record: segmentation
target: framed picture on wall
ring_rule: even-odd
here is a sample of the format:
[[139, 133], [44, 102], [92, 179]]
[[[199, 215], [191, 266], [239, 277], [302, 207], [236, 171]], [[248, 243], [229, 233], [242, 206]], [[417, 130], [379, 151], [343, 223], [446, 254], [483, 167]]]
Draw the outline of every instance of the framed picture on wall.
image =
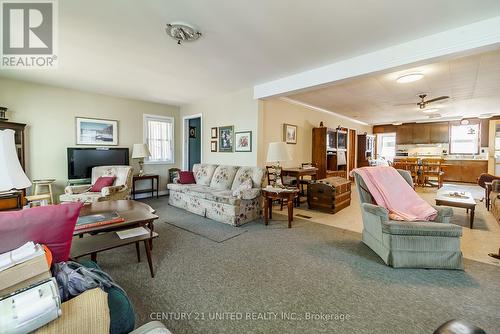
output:
[[252, 150], [252, 131], [246, 131], [242, 132], [236, 132], [235, 135], [235, 151], [238, 152], [251, 152]]
[[211, 130], [211, 137], [212, 139], [216, 139], [217, 137], [217, 132], [218, 128], [216, 127], [212, 127]]
[[297, 144], [297, 127], [296, 125], [286, 124], [287, 123], [283, 124], [283, 141], [284, 141], [288, 144]]
[[219, 127], [219, 152], [233, 152], [234, 148], [234, 127], [232, 126], [221, 126], [223, 127]]
[[89, 145], [110, 146], [114, 146], [118, 145], [118, 121], [114, 120], [99, 119], [76, 117], [76, 145]]
[[211, 141], [211, 152], [217, 152], [217, 141]]

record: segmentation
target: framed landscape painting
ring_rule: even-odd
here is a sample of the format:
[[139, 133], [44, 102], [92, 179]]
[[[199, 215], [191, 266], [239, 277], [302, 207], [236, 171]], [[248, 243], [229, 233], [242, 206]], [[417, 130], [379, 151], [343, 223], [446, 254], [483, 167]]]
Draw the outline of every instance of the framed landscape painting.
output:
[[234, 140], [234, 127], [232, 126], [222, 126], [224, 127], [219, 127], [219, 152], [233, 152]]
[[76, 145], [89, 145], [112, 146], [118, 145], [118, 121], [114, 120], [97, 119], [77, 117], [76, 120]]
[[287, 124], [283, 124], [283, 141], [284, 141], [288, 144], [297, 144], [297, 126], [295, 125]]
[[235, 135], [235, 151], [238, 152], [251, 152], [252, 150], [252, 132], [250, 131], [245, 131], [243, 132], [236, 132]]

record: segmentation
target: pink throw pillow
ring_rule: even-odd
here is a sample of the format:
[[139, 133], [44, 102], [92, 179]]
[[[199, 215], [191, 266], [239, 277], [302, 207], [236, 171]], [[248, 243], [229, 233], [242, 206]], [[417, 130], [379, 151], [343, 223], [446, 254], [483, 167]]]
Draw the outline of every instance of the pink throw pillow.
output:
[[182, 184], [192, 184], [196, 183], [194, 175], [194, 173], [190, 171], [182, 171], [180, 172], [179, 173], [179, 183]]
[[102, 176], [98, 178], [95, 183], [90, 190], [92, 192], [101, 192], [102, 188], [112, 186], [117, 177], [113, 176], [108, 176], [106, 177]]
[[6, 252], [21, 246], [28, 241], [33, 241], [36, 243], [44, 244], [51, 250], [53, 257], [53, 263], [65, 261], [69, 258], [74, 228], [83, 204], [78, 202], [63, 204], [38, 207], [18, 211], [0, 212], [0, 253]]

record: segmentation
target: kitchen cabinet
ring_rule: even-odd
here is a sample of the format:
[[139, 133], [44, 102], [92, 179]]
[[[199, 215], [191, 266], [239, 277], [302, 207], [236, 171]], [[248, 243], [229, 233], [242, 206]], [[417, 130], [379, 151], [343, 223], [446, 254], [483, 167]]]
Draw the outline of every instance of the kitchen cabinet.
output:
[[430, 143], [448, 143], [449, 141], [449, 123], [447, 122], [442, 122], [438, 123], [432, 123], [430, 129]]
[[430, 143], [430, 132], [431, 126], [428, 124], [413, 124], [412, 127], [413, 136], [412, 140], [413, 140], [412, 144], [426, 144]]
[[476, 183], [478, 178], [481, 173], [486, 173], [488, 168], [488, 162], [484, 160], [445, 160], [443, 169], [444, 171], [443, 181], [456, 182]]
[[413, 144], [413, 124], [404, 124], [396, 127], [396, 144], [399, 145], [409, 144]]
[[381, 133], [395, 133], [396, 131], [396, 126], [391, 124], [387, 125], [377, 125], [373, 126], [373, 132], [374, 134]]

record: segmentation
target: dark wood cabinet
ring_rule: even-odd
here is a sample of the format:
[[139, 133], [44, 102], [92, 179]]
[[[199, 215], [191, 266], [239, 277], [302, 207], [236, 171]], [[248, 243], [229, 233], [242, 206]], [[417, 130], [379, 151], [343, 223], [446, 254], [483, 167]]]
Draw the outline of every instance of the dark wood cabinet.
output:
[[369, 166], [369, 159], [374, 158], [375, 152], [374, 150], [375, 136], [371, 135], [363, 134], [357, 136], [358, 147], [357, 152], [357, 167], [362, 167]]
[[423, 123], [421, 124], [411, 124], [412, 128], [413, 138], [412, 144], [426, 144], [430, 143], [430, 134], [431, 126], [428, 124]]
[[404, 125], [397, 126], [396, 129], [396, 144], [398, 145], [411, 144], [413, 143], [413, 125], [411, 124], [402, 124]]
[[[344, 150], [337, 149], [338, 145], [337, 141], [331, 138], [336, 138], [336, 129], [332, 129], [325, 127], [313, 128], [312, 135], [312, 158], [311, 162], [315, 164], [318, 169], [317, 176], [318, 179], [322, 179], [326, 177], [329, 171], [346, 170], [347, 164], [348, 150], [342, 149]], [[346, 156], [342, 159], [338, 159], [338, 154], [342, 154]], [[340, 129], [346, 133], [348, 129]], [[341, 163], [342, 160], [345, 163]]]
[[442, 122], [438, 123], [431, 123], [430, 132], [430, 143], [448, 143], [449, 141], [449, 123], [447, 122]]
[[374, 134], [381, 133], [392, 133], [396, 132], [396, 126], [391, 124], [387, 125], [377, 125], [373, 126], [373, 132]]
[[489, 119], [482, 119], [480, 122], [480, 146], [483, 147], [488, 147], [489, 145]]
[[444, 172], [443, 181], [456, 182], [476, 183], [478, 178], [481, 173], [486, 173], [488, 168], [488, 162], [483, 160], [446, 160], [443, 168]]

